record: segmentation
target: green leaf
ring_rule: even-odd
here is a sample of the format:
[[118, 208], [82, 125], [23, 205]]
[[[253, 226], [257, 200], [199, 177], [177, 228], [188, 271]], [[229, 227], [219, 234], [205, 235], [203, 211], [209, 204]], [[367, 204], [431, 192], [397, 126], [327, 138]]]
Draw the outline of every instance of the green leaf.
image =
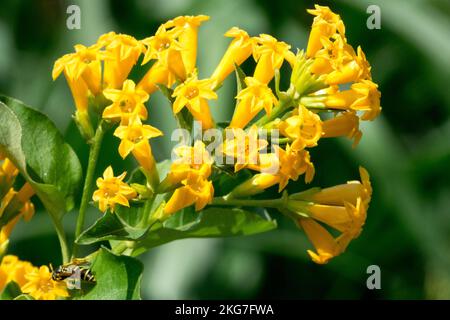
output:
[[133, 258], [126, 256], [118, 256], [112, 253], [107, 248], [101, 248], [98, 253], [92, 265], [91, 270], [96, 279], [96, 283], [91, 290], [84, 295], [78, 298], [82, 300], [135, 300], [140, 299], [140, 283], [142, 275], [143, 267], [141, 262]]
[[12, 300], [18, 296], [22, 294], [21, 290], [19, 286], [16, 282], [12, 281], [10, 282], [9, 282], [0, 295], [0, 300]]
[[[138, 228], [130, 226], [120, 219], [116, 214], [112, 213], [105, 213], [102, 217], [97, 220], [94, 224], [81, 234], [79, 238], [76, 241], [77, 244], [86, 245], [107, 240], [124, 240], [137, 239], [141, 237], [146, 233], [147, 229], [145, 228]], [[133, 210], [128, 210], [129, 213]]]
[[139, 241], [133, 253], [135, 256], [140, 254], [153, 247], [158, 246], [171, 241], [187, 238], [200, 238], [221, 237], [251, 235], [272, 230], [277, 227], [277, 223], [267, 215], [261, 215], [255, 212], [245, 210], [238, 208], [210, 207], [202, 211], [196, 213], [191, 208], [187, 208], [178, 212], [163, 222], [158, 222], [152, 226], [144, 239]]
[[4, 96], [0, 96], [0, 141], [0, 151], [13, 161], [26, 181], [30, 183], [48, 211], [55, 218], [60, 219], [64, 213], [74, 208], [74, 197], [82, 179], [82, 169], [76, 154], [67, 143], [65, 143], [62, 136], [52, 122], [43, 114], [25, 105], [20, 101]]

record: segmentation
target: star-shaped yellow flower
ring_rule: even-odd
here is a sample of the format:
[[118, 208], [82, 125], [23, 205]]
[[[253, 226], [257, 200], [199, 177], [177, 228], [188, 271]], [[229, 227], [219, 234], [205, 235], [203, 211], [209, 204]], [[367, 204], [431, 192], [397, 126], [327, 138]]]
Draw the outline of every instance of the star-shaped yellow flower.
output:
[[129, 207], [129, 200], [137, 196], [136, 191], [123, 181], [126, 175], [126, 171], [117, 177], [114, 176], [113, 170], [110, 165], [103, 173], [103, 178], [98, 178], [96, 182], [98, 189], [94, 192], [93, 196], [93, 200], [98, 203], [100, 211], [106, 212], [108, 208], [113, 212], [114, 212], [116, 204]]
[[247, 87], [239, 92], [236, 98], [240, 100], [234, 112], [230, 127], [235, 128], [244, 128], [263, 108], [267, 114], [270, 115], [273, 105], [277, 105], [278, 101], [270, 88], [265, 84], [253, 77], [246, 77], [245, 80]]
[[275, 38], [267, 34], [261, 34], [259, 37], [255, 38], [258, 44], [255, 48], [253, 52], [254, 57], [257, 62], [253, 77], [266, 84], [270, 82], [275, 74], [275, 70], [280, 69], [284, 60], [287, 60], [293, 66], [295, 59], [295, 54], [289, 50], [291, 46], [284, 42], [279, 41]]
[[47, 266], [42, 266], [39, 268], [34, 268], [34, 270], [26, 274], [25, 278], [29, 281], [21, 288], [23, 292], [31, 295], [34, 299], [39, 300], [55, 300], [58, 298], [64, 298], [69, 296], [66, 283], [52, 280], [52, 275]]
[[172, 97], [176, 98], [173, 104], [173, 112], [176, 114], [180, 112], [183, 107], [187, 107], [195, 119], [202, 122], [202, 129], [208, 129], [213, 127], [213, 121], [208, 103], [208, 100], [218, 98], [217, 94], [212, 90], [213, 80], [209, 79], [198, 80], [196, 72], [191, 77], [174, 89]]
[[116, 120], [121, 119], [121, 124], [127, 124], [131, 116], [138, 115], [140, 119], [145, 120], [148, 115], [147, 110], [144, 104], [149, 98], [149, 96], [145, 91], [135, 87], [135, 83], [131, 80], [125, 80], [122, 90], [112, 89], [105, 89], [104, 94], [106, 98], [112, 101], [112, 104], [106, 107], [103, 112], [103, 118]]

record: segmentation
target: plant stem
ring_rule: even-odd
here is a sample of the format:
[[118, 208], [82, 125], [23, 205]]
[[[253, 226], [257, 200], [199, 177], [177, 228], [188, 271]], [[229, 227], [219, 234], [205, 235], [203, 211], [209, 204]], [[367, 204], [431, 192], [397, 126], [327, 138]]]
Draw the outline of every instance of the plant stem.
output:
[[70, 255], [67, 241], [64, 229], [61, 222], [58, 218], [53, 218], [52, 221], [55, 227], [58, 238], [60, 244], [62, 257], [62, 260], [64, 264], [69, 262]]
[[239, 199], [231, 198], [224, 196], [226, 197], [217, 197], [212, 200], [212, 205], [235, 206], [243, 206], [262, 207], [279, 208], [285, 206], [286, 198], [270, 199], [265, 200], [245, 199]]
[[[93, 138], [89, 155], [88, 165], [86, 173], [79, 213], [76, 226], [75, 235], [75, 240], [79, 237], [82, 232], [84, 228], [85, 217], [91, 194], [93, 180], [96, 166], [103, 137], [105, 132], [105, 128], [103, 126], [103, 121], [100, 121], [95, 134], [94, 138]], [[72, 257], [76, 257], [78, 249], [78, 245], [74, 242], [73, 248]]]
[[293, 100], [288, 98], [286, 99], [280, 100], [279, 104], [275, 107], [269, 115], [266, 114], [257, 121], [255, 123], [256, 126], [261, 127], [268, 123], [269, 122], [275, 119], [285, 111], [292, 105], [293, 101]]

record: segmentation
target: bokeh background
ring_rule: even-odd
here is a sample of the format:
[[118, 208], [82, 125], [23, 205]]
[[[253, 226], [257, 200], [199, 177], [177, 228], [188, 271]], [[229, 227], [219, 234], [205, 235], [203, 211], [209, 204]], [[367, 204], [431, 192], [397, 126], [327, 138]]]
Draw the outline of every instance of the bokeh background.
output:
[[[324, 266], [314, 265], [305, 252], [310, 246], [305, 237], [289, 220], [279, 217], [279, 230], [255, 236], [223, 239], [183, 240], [164, 245], [140, 257], [145, 264], [142, 295], [145, 299], [212, 298], [318, 298], [421, 299], [450, 298], [450, 3], [445, 0], [341, 0], [316, 2], [330, 7], [341, 15], [346, 25], [348, 41], [354, 46], [361, 45], [373, 67], [373, 79], [381, 86], [383, 114], [373, 122], [362, 124], [364, 135], [360, 144], [354, 151], [347, 139], [323, 139], [311, 155], [318, 171], [313, 186], [328, 186], [358, 178], [358, 164], [365, 166], [372, 175], [374, 193], [364, 233], [351, 244], [346, 253]], [[198, 64], [200, 76], [207, 77], [213, 70], [229, 42], [222, 34], [232, 26], [244, 28], [252, 34], [269, 33], [297, 48], [305, 48], [312, 17], [305, 12], [315, 2], [290, 0], [267, 1], [259, 0], [197, 0], [75, 1], [38, 0], [32, 1], [0, 1], [0, 92], [17, 98], [47, 114], [55, 123], [76, 151], [85, 168], [88, 152], [71, 118], [73, 106], [69, 90], [62, 78], [53, 83], [51, 76], [52, 63], [62, 55], [71, 51], [75, 43], [90, 45], [103, 33], [113, 31], [130, 34], [139, 39], [150, 36], [162, 22], [179, 15], [192, 14], [208, 14], [212, 19], [201, 27]], [[21, 223], [13, 233], [10, 252], [36, 264], [58, 263], [58, 242], [48, 218], [41, 210], [29, 224]], [[154, 94], [149, 103], [151, 122], [164, 130], [170, 130], [175, 124], [168, 104], [160, 94]], [[120, 160], [116, 151], [118, 140], [109, 137], [103, 146], [98, 175], [111, 163], [118, 170], [131, 168], [134, 162]], [[234, 82], [231, 76], [220, 92], [220, 98], [213, 106], [215, 116], [224, 121], [232, 114]], [[72, 3], [81, 7], [81, 30], [66, 29], [66, 9]], [[366, 28], [367, 8], [371, 3], [381, 7], [381, 30], [370, 30]], [[381, 268], [381, 290], [367, 290], [367, 267], [374, 264]], [[159, 160], [168, 157], [170, 150], [170, 138], [154, 139], [153, 150]], [[73, 231], [76, 213], [71, 211], [65, 218], [66, 228]], [[89, 213], [90, 223], [100, 216], [94, 208]]]

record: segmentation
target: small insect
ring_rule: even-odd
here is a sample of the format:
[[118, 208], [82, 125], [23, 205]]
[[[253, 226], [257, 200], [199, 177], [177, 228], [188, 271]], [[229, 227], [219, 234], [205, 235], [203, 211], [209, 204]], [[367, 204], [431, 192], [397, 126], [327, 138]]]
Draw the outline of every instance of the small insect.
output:
[[54, 269], [50, 265], [52, 272], [52, 279], [55, 281], [60, 281], [69, 280], [68, 285], [69, 289], [74, 288], [80, 289], [80, 280], [92, 283], [96, 282], [94, 275], [91, 272], [89, 268], [90, 265], [89, 262], [83, 259], [73, 259], [72, 262], [62, 265]]

